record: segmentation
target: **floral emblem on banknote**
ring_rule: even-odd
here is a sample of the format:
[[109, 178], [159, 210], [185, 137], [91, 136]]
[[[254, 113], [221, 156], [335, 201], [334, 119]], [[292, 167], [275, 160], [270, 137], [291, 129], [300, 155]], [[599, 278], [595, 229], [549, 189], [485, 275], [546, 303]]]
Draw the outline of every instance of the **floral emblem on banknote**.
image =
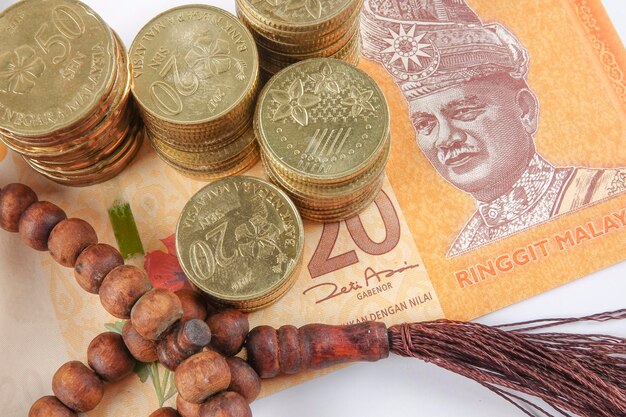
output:
[[409, 71], [409, 61], [420, 67], [425, 67], [419, 58], [425, 58], [430, 59], [434, 56], [425, 51], [429, 49], [432, 51], [433, 47], [431, 43], [424, 39], [426, 33], [416, 34], [416, 27], [414, 24], [407, 33], [401, 24], [398, 34], [389, 28], [391, 38], [381, 39], [390, 45], [388, 48], [381, 51], [383, 53], [392, 53], [393, 55], [390, 61], [391, 64], [398, 60], [402, 61], [405, 71]]
[[273, 117], [274, 121], [278, 121], [290, 117], [296, 122], [302, 126], [307, 126], [309, 123], [309, 113], [307, 109], [311, 108], [320, 102], [321, 98], [315, 95], [305, 92], [303, 82], [299, 78], [294, 80], [287, 91], [281, 90], [273, 90], [270, 94], [273, 99], [280, 104]]
[[197, 39], [193, 47], [186, 55], [185, 60], [200, 79], [208, 79], [226, 72], [230, 70], [234, 67], [237, 72], [235, 76], [238, 80], [242, 81], [246, 79], [245, 72], [246, 65], [244, 61], [231, 56], [231, 50], [228, 42], [221, 39], [212, 39], [207, 36]]
[[0, 56], [0, 91], [18, 94], [26, 94], [31, 91], [34, 86], [45, 70], [46, 66], [43, 60], [37, 56], [35, 50], [29, 46], [24, 45], [16, 48], [13, 52], [6, 53]]
[[273, 7], [279, 8], [284, 12], [296, 12], [304, 9], [312, 18], [318, 19], [321, 17], [323, 8], [320, 0], [257, 0], [253, 3], [266, 3]]

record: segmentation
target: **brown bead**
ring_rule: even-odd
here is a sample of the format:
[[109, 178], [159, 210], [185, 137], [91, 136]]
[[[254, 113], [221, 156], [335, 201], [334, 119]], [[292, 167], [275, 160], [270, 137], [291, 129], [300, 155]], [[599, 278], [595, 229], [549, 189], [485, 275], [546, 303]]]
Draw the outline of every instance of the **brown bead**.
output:
[[98, 241], [96, 232], [91, 225], [82, 219], [71, 218], [62, 221], [55, 226], [50, 234], [48, 242], [48, 248], [53, 259], [60, 264], [67, 267], [74, 267], [78, 257], [84, 249]]
[[136, 303], [132, 309], [131, 314], [131, 319], [136, 330], [140, 334], [145, 338], [151, 340], [159, 340], [182, 316], [183, 312], [180, 300], [173, 292], [163, 289], [156, 288], [143, 295]]
[[136, 330], [132, 324], [131, 319], [124, 324], [122, 331], [122, 336], [125, 344], [134, 358], [140, 362], [149, 363], [157, 361], [159, 359], [157, 353], [157, 344], [153, 341], [143, 338]]
[[90, 343], [87, 353], [89, 366], [94, 370], [99, 377], [105, 381], [112, 382], [116, 382], [121, 380], [132, 373], [135, 365], [135, 360], [127, 348], [121, 335], [111, 332], [106, 332], [97, 336]]
[[211, 347], [212, 347], [226, 356], [234, 356], [240, 351], [245, 341], [246, 336], [249, 331], [249, 324], [247, 315], [236, 310], [232, 309], [228, 309], [210, 316], [207, 321], [212, 333]]
[[101, 303], [106, 310], [115, 317], [122, 319], [129, 319], [134, 305], [144, 294], [151, 290], [152, 286], [146, 274], [140, 269], [134, 266], [128, 265], [121, 265], [110, 271], [101, 283], [99, 294]]
[[193, 355], [205, 347], [208, 346], [211, 340], [211, 332], [209, 326], [204, 321], [197, 319], [193, 319], [183, 323], [177, 335], [176, 341], [178, 345], [186, 354]]
[[213, 351], [204, 351], [193, 356], [186, 360], [177, 368], [174, 378], [174, 383], [183, 399], [191, 403], [200, 404], [210, 396], [227, 388], [230, 383], [231, 377], [229, 368], [224, 357], [218, 353]]
[[100, 243], [87, 247], [78, 257], [74, 268], [74, 275], [79, 285], [86, 291], [93, 294], [98, 294], [102, 282], [108, 273], [115, 268], [124, 264], [124, 260], [119, 251], [110, 245]]
[[77, 414], [68, 408], [55, 397], [53, 396], [45, 396], [36, 401], [29, 410], [28, 417], [77, 417]]
[[104, 392], [104, 385], [101, 379], [90, 369], [82, 363], [77, 361], [71, 361], [61, 366], [54, 375], [52, 381], [52, 389], [57, 398], [64, 404], [71, 409], [77, 412], [86, 412], [95, 408], [101, 402]]
[[19, 232], [19, 222], [20, 218], [26, 209], [32, 204], [39, 200], [34, 191], [28, 186], [18, 183], [12, 183], [4, 187], [0, 193], [0, 227], [10, 232]]
[[152, 413], [149, 417], [180, 417], [180, 414], [174, 409], [170, 407], [164, 407], [158, 409]]
[[166, 337], [158, 342], [157, 347], [157, 353], [159, 362], [166, 368], [171, 371], [175, 371], [182, 362], [190, 356], [181, 351], [175, 342], [176, 336], [176, 330], [174, 330], [169, 332]]
[[241, 395], [251, 404], [258, 396], [261, 390], [261, 379], [251, 366], [241, 358], [237, 357], [228, 357], [226, 360], [231, 372], [231, 382], [228, 388], [229, 391], [237, 392]]
[[183, 308], [183, 316], [180, 321], [186, 321], [192, 319], [206, 320], [207, 316], [207, 306], [201, 294], [196, 291], [188, 289], [183, 289], [176, 292], [176, 294], [180, 300]]
[[237, 393], [228, 391], [219, 394], [209, 399], [200, 409], [200, 417], [252, 417], [252, 412], [248, 403], [244, 397]]
[[185, 401], [180, 395], [177, 395], [176, 402], [176, 407], [179, 414], [183, 417], [199, 417], [200, 407], [201, 409], [202, 404], [196, 404]]
[[48, 241], [51, 231], [58, 223], [67, 218], [65, 212], [56, 205], [46, 201], [39, 201], [30, 205], [23, 213], [19, 221], [19, 232], [24, 243], [35, 250], [44, 251], [48, 250]]
[[159, 357], [159, 361], [168, 369], [174, 371], [184, 360], [200, 351], [209, 344], [211, 337], [211, 333], [209, 327], [204, 321], [197, 319], [192, 319], [181, 323], [168, 333], [166, 337], [160, 341], [157, 347], [157, 353]]

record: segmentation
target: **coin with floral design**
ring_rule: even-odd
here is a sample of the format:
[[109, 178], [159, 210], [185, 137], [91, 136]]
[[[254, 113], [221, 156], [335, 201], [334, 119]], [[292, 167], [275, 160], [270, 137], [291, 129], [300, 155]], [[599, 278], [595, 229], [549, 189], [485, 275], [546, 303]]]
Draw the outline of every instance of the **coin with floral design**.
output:
[[296, 269], [302, 257], [304, 240], [303, 224], [296, 208], [287, 196], [276, 187], [258, 178], [237, 176], [223, 179], [209, 184], [192, 197], [183, 210], [179, 219], [176, 232], [176, 246], [181, 266], [193, 284], [220, 303], [245, 309], [260, 303], [266, 305], [269, 296], [272, 302], [294, 283]]
[[116, 47], [113, 33], [103, 20], [87, 6], [76, 0], [25, 0], [16, 3], [0, 13], [0, 100], [0, 129], [15, 135], [26, 137], [40, 136], [71, 127], [87, 118], [110, 88], [116, 73]]
[[389, 110], [383, 93], [374, 81], [361, 70], [343, 61], [330, 59], [312, 59], [292, 65], [272, 78], [260, 95], [255, 116], [256, 129], [262, 148], [275, 161], [280, 161], [280, 167], [305, 181], [338, 182], [345, 181], [364, 171], [378, 158], [389, 136]]
[[256, 46], [250, 33], [236, 17], [225, 11], [215, 7], [200, 5], [190, 5], [171, 9], [157, 16], [144, 26], [135, 39], [130, 49], [130, 54], [134, 80], [133, 93], [143, 109], [161, 119], [175, 123], [194, 123], [207, 122], [218, 119], [238, 106], [246, 104], [252, 106], [251, 90], [258, 78], [258, 58]]
[[299, 29], [304, 31], [310, 28], [314, 28], [319, 31], [328, 28], [332, 28], [343, 17], [349, 16], [354, 10], [357, 3], [353, 0], [242, 0], [241, 4], [249, 10], [261, 22], [267, 26], [280, 30], [288, 30]]

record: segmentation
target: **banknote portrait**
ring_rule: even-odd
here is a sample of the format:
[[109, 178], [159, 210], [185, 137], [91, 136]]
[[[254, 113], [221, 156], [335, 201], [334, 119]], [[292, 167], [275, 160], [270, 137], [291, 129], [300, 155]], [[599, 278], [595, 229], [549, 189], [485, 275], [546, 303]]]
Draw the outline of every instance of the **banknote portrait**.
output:
[[538, 151], [535, 144], [541, 113], [541, 104], [528, 79], [532, 57], [513, 33], [500, 23], [487, 23], [462, 0], [366, 0], [361, 21], [363, 54], [367, 58], [383, 65], [398, 86], [406, 100], [418, 147], [437, 172], [448, 182], [475, 199], [475, 212], [464, 225], [459, 225], [459, 233], [449, 247], [448, 256], [453, 257], [545, 222], [555, 217], [612, 197], [626, 190], [626, 169], [576, 166], [559, 166]]

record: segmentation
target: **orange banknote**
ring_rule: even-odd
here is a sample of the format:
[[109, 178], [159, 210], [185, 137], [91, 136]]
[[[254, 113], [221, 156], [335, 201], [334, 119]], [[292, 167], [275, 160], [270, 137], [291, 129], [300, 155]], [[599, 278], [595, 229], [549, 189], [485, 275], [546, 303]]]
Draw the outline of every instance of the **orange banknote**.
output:
[[[361, 15], [362, 67], [383, 88], [392, 112], [392, 149], [383, 190], [365, 212], [345, 222], [328, 224], [305, 222], [305, 263], [293, 289], [275, 304], [250, 316], [252, 324], [354, 323], [371, 320], [393, 323], [441, 318], [473, 319], [623, 260], [626, 241], [626, 54], [599, 0], [494, 1], [490, 0], [366, 0]], [[17, 236], [0, 235], [1, 276], [23, 276], [23, 280], [11, 280], [0, 300], [11, 305], [11, 313], [0, 318], [0, 323], [20, 320], [17, 336], [0, 342], [11, 371], [0, 377], [0, 387], [28, 387], [26, 396], [6, 394], [0, 403], [0, 415], [24, 414], [28, 404], [43, 394], [56, 367], [68, 358], [84, 360], [88, 342], [114, 320], [101, 309], [97, 298], [85, 296], [69, 271], [48, 258], [20, 246]], [[83, 217], [94, 225], [102, 242], [115, 242], [106, 211], [119, 199], [130, 203], [147, 255], [132, 261], [146, 266], [153, 283], [185, 285], [170, 241], [181, 209], [203, 183], [185, 178], [162, 163], [146, 143], [135, 160], [121, 176], [101, 185], [79, 189], [56, 186], [30, 171], [18, 157], [0, 147], [0, 182], [20, 181], [32, 185], [41, 197], [65, 208], [70, 217]], [[155, 408], [154, 387], [131, 378], [108, 393], [101, 407], [87, 415], [127, 417], [148, 414]], [[50, 355], [43, 359], [31, 348], [32, 366], [28, 368], [14, 345], [16, 339], [42, 342]], [[273, 381], [265, 386], [266, 393], [297, 383], [310, 375]], [[15, 301], [27, 296], [37, 300], [37, 308]], [[256, 165], [248, 174], [264, 176], [262, 165]]]

